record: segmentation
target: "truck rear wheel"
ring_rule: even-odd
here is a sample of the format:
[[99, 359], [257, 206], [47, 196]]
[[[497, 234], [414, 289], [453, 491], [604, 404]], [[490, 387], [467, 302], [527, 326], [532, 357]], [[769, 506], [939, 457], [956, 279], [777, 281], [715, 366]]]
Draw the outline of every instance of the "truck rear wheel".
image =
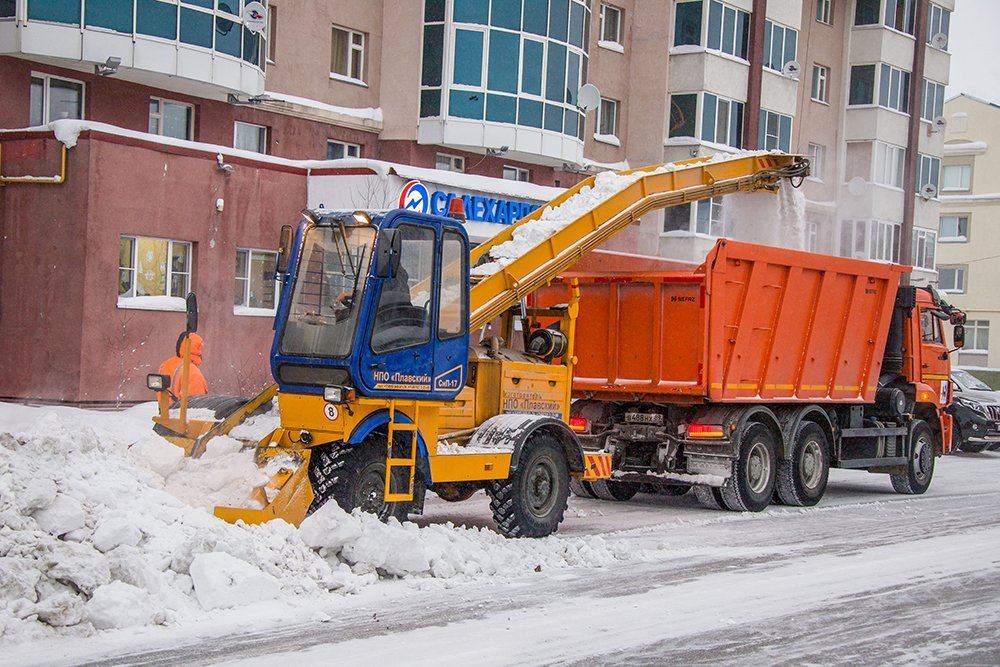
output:
[[790, 459], [779, 460], [777, 464], [776, 493], [783, 503], [792, 506], [812, 506], [817, 504], [825, 492], [829, 474], [829, 446], [825, 433], [816, 423], [804, 422], [798, 426], [793, 436]]
[[918, 495], [923, 493], [929, 488], [933, 474], [935, 461], [935, 443], [934, 434], [930, 427], [925, 421], [916, 420], [910, 432], [909, 460], [905, 473], [890, 474], [891, 483], [895, 491], [902, 494]]
[[593, 490], [590, 482], [576, 479], [570, 479], [570, 489], [573, 495], [584, 498], [597, 498], [596, 494]]
[[490, 506], [499, 532], [507, 537], [544, 537], [556, 531], [566, 509], [569, 490], [569, 469], [565, 454], [559, 443], [550, 435], [535, 432], [525, 444], [517, 467], [507, 479], [492, 481], [486, 489], [491, 499]]
[[591, 487], [597, 498], [614, 501], [627, 501], [634, 497], [639, 491], [639, 485], [634, 483], [618, 481], [607, 479], [600, 479], [591, 482]]
[[774, 490], [776, 474], [776, 460], [774, 439], [769, 429], [762, 424], [754, 423], [749, 425], [743, 430], [739, 444], [739, 455], [732, 465], [732, 473], [721, 490], [721, 497], [726, 508], [732, 511], [742, 511], [759, 512], [766, 508], [770, 503]]
[[384, 502], [386, 439], [384, 435], [373, 435], [360, 445], [335, 444], [317, 447], [312, 452], [310, 459], [309, 476], [315, 498], [306, 514], [311, 514], [332, 499], [346, 512], [351, 512], [356, 508], [375, 515], [383, 522], [394, 516], [399, 522], [406, 521], [413, 502]]
[[720, 510], [726, 509], [722, 501], [721, 490], [717, 487], [712, 487], [700, 485], [693, 486], [695, 496], [699, 503], [707, 509]]

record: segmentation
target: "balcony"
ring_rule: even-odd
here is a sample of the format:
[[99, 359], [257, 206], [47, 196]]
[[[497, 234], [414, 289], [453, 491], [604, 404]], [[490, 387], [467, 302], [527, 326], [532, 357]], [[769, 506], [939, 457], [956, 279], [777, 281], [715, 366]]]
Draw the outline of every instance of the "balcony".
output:
[[13, 55], [82, 71], [93, 71], [94, 66], [112, 58], [122, 59], [117, 78], [203, 96], [222, 97], [229, 93], [253, 96], [264, 92], [264, 33], [257, 34], [247, 28], [240, 13], [240, 0], [213, 0], [110, 0], [99, 3], [80, 0], [9, 0], [0, 4], [0, 55]]

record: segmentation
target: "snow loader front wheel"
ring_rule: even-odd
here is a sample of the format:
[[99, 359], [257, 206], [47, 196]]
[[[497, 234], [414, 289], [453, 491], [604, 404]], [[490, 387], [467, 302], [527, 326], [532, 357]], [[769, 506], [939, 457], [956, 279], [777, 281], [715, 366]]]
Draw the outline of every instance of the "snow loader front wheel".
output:
[[313, 450], [310, 460], [309, 477], [315, 498], [306, 514], [311, 514], [328, 501], [333, 500], [346, 512], [352, 512], [355, 508], [377, 516], [382, 522], [394, 517], [401, 522], [406, 520], [413, 502], [386, 502], [384, 498], [386, 437], [376, 433], [361, 444], [355, 445], [334, 444], [317, 447]]
[[492, 481], [486, 490], [491, 500], [490, 506], [499, 532], [507, 537], [544, 537], [555, 532], [563, 518], [569, 492], [569, 470], [565, 453], [556, 439], [547, 434], [536, 433], [526, 442], [517, 467], [507, 479]]

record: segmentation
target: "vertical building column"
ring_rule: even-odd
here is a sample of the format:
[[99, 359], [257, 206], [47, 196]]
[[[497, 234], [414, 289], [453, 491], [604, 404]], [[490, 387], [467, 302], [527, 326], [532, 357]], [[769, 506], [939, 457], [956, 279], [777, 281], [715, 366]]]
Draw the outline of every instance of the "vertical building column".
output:
[[748, 57], [750, 65], [747, 83], [747, 95], [744, 116], [743, 149], [748, 150], [760, 148], [758, 143], [763, 64], [764, 34], [767, 0], [754, 0], [751, 17], [748, 50]]
[[[913, 63], [908, 94], [909, 117], [908, 136], [904, 168], [904, 189], [903, 218], [901, 226], [899, 256], [901, 265], [913, 265], [912, 253], [917, 176], [919, 160], [919, 134], [921, 123], [921, 107], [927, 34], [927, 18], [929, 0], [916, 0]], [[908, 282], [909, 274], [902, 274], [903, 280]]]

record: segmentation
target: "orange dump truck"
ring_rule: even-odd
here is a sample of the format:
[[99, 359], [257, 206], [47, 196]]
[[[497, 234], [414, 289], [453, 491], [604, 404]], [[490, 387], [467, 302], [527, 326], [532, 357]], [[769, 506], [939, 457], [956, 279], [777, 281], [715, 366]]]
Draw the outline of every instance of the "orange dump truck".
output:
[[950, 450], [951, 417], [942, 410], [950, 400], [949, 355], [943, 336], [943, 321], [955, 324], [956, 344], [962, 344], [964, 315], [931, 290], [899, 285], [907, 267], [720, 240], [699, 267], [685, 272], [570, 274], [536, 294], [540, 306], [567, 303], [572, 283], [578, 281], [580, 293], [571, 425], [587, 446], [612, 453], [613, 477], [595, 482], [574, 481], [573, 491], [580, 495], [625, 501], [641, 489], [680, 494], [693, 487], [702, 504], [737, 511], [760, 511], [773, 501], [801, 507], [817, 503], [824, 493], [830, 466], [888, 474], [897, 493], [922, 494], [931, 482], [935, 457]]

